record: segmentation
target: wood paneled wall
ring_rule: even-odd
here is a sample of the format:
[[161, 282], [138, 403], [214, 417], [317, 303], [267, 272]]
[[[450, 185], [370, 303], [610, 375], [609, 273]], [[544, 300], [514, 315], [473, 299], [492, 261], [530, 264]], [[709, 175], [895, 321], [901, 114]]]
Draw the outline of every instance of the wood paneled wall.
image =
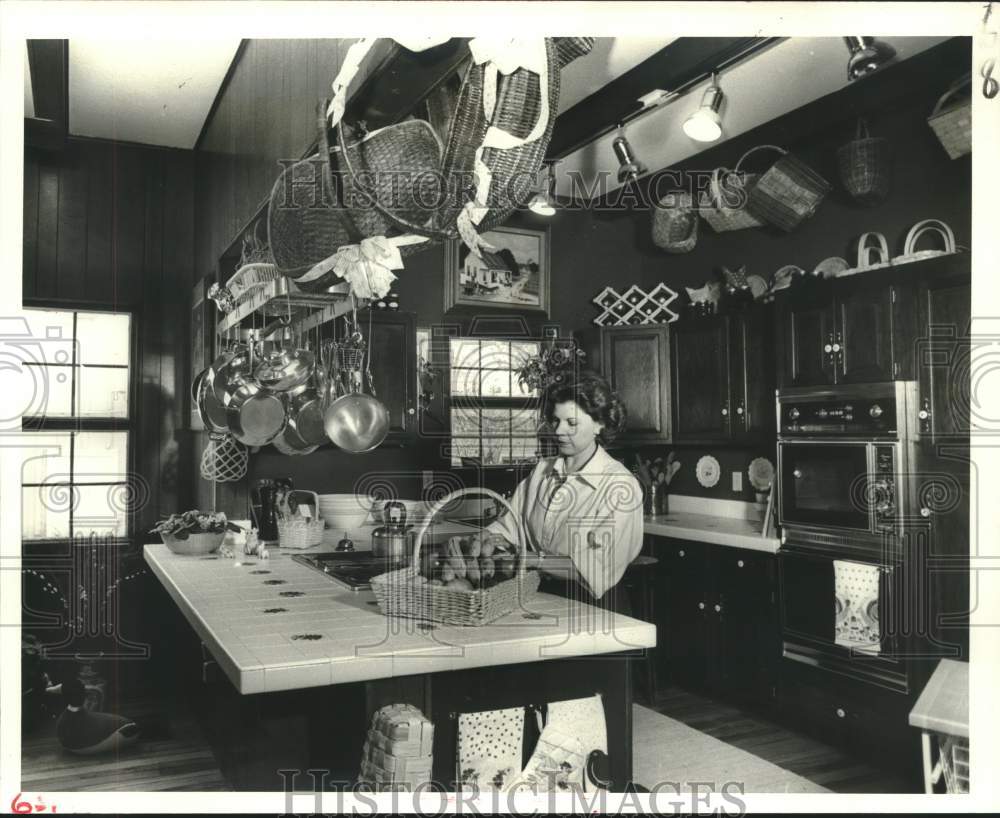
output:
[[[318, 101], [331, 95], [331, 84], [353, 39], [248, 40], [198, 143], [196, 266], [200, 276], [214, 271], [219, 258], [264, 201], [281, 171], [279, 160], [296, 160], [302, 157], [317, 138], [315, 108]], [[380, 43], [364, 61], [353, 85], [356, 89], [385, 54], [390, 43]], [[223, 278], [235, 270], [222, 270]]]
[[53, 153], [28, 149], [25, 156], [23, 290], [24, 303], [130, 310], [138, 333], [133, 413], [135, 423], [133, 467], [150, 488], [149, 502], [134, 521], [137, 533], [148, 530], [161, 512], [172, 512], [191, 497], [178, 477], [180, 453], [175, 435], [183, 410], [184, 371], [188, 342], [186, 328], [193, 264], [194, 214], [194, 157], [190, 151], [158, 149], [100, 141], [70, 139], [65, 150]]

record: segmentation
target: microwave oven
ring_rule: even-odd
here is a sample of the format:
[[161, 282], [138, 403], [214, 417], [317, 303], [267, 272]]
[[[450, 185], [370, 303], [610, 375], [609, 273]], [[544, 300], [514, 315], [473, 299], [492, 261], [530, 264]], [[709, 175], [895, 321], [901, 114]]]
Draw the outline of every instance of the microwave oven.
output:
[[906, 485], [913, 457], [913, 437], [907, 424], [916, 402], [916, 382], [902, 381], [892, 383], [819, 389], [793, 388], [777, 391], [778, 435], [777, 469], [778, 513], [783, 545], [876, 559], [891, 559], [898, 551], [909, 508]]

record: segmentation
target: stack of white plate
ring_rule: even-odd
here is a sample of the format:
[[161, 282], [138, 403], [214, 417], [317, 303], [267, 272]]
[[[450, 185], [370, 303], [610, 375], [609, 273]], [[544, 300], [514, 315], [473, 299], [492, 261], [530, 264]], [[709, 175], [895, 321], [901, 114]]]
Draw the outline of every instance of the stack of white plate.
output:
[[344, 531], [349, 531], [357, 528], [369, 521], [369, 517], [373, 507], [373, 498], [365, 496], [352, 494], [319, 494], [319, 509], [327, 527]]

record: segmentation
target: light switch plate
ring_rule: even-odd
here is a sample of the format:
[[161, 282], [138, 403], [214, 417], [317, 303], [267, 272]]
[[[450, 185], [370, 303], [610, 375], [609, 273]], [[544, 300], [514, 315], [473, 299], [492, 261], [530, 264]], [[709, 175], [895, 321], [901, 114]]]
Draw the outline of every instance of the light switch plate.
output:
[[743, 487], [742, 476], [742, 471], [733, 471], [732, 474], [732, 492], [741, 492]]

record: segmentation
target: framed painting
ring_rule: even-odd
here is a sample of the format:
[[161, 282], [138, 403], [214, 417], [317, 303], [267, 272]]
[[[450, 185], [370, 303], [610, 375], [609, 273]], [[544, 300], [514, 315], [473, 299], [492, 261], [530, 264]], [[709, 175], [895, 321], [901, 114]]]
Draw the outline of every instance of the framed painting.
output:
[[445, 311], [459, 306], [497, 308], [548, 313], [550, 288], [549, 231], [523, 228], [499, 227], [482, 233], [483, 239], [494, 247], [494, 251], [483, 251], [482, 258], [478, 258], [460, 241], [450, 241], [446, 249], [445, 280]]

